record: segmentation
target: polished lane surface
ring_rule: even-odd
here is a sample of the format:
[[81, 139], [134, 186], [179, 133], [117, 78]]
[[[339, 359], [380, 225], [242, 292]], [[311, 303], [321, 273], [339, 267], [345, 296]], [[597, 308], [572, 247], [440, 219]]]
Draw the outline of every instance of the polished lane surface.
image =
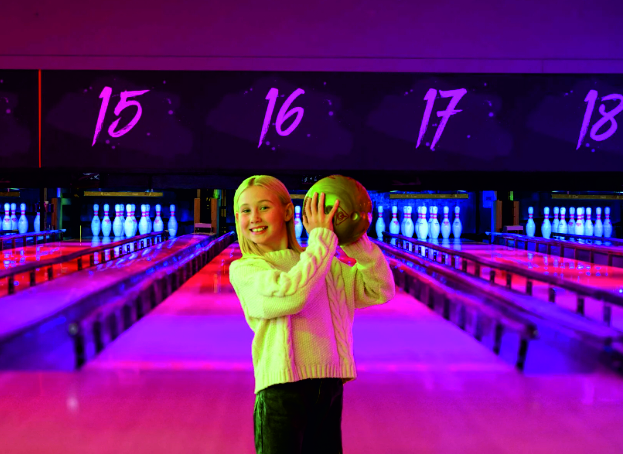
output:
[[[240, 256], [238, 246], [233, 244], [142, 320], [136, 323], [80, 372], [0, 372], [0, 436], [6, 453], [205, 453], [218, 452], [253, 453], [253, 374], [251, 368], [251, 333], [227, 276], [228, 263]], [[383, 452], [476, 453], [590, 452], [613, 453], [623, 452], [623, 379], [605, 370], [553, 372], [543, 369], [521, 374], [485, 347], [399, 289], [395, 299], [383, 305], [356, 311], [353, 336], [359, 378], [344, 385], [343, 442], [345, 451], [363, 454]]]

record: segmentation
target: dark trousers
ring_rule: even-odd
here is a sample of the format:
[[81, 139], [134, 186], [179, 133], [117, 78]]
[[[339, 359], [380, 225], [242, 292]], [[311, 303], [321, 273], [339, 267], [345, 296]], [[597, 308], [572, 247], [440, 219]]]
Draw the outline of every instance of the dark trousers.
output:
[[343, 402], [343, 384], [341, 378], [323, 378], [321, 379], [307, 379], [295, 382], [274, 385], [260, 391], [256, 396], [254, 412], [254, 425], [255, 445], [257, 454], [342, 454], [341, 422]]

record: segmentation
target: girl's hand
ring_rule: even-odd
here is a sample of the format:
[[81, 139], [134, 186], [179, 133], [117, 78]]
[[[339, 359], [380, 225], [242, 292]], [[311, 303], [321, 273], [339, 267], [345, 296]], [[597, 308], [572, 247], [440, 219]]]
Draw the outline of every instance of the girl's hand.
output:
[[318, 193], [314, 193], [313, 198], [305, 200], [302, 222], [308, 234], [316, 227], [322, 227], [334, 231], [332, 222], [333, 217], [337, 210], [339, 205], [339, 200], [336, 201], [331, 211], [327, 214], [325, 214], [325, 195], [323, 192], [318, 198]]

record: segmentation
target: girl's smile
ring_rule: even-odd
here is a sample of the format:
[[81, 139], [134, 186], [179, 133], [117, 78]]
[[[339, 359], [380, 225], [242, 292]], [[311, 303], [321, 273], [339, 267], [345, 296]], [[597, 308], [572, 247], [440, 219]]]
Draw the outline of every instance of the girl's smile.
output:
[[252, 234], [255, 235], [259, 235], [265, 233], [267, 229], [267, 227], [261, 227], [260, 230], [255, 229], [251, 229]]

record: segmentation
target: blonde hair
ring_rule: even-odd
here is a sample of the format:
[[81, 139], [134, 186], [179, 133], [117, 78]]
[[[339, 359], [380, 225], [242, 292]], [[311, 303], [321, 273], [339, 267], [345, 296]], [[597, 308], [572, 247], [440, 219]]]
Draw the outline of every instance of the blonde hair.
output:
[[[246, 255], [257, 255], [262, 256], [264, 254], [257, 245], [241, 234], [240, 225], [238, 220], [239, 208], [239, 201], [240, 197], [245, 190], [252, 186], [260, 186], [272, 192], [280, 201], [284, 210], [292, 201], [287, 189], [281, 181], [274, 177], [266, 175], [254, 175], [244, 180], [237, 189], [234, 196], [234, 207], [236, 231], [243, 258]], [[296, 237], [294, 223], [294, 214], [290, 220], [285, 222], [288, 241], [288, 248], [301, 253], [306, 249], [299, 244]]]

